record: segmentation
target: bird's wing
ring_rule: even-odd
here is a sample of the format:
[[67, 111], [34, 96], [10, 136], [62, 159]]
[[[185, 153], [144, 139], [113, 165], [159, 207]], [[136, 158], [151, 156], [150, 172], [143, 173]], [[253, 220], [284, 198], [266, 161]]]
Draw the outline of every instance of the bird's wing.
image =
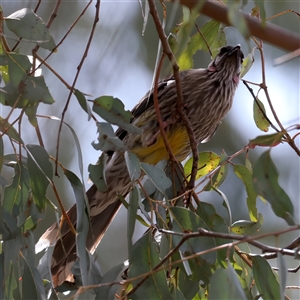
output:
[[[141, 100], [131, 111], [132, 117], [130, 121], [131, 124], [136, 118], [137, 118], [143, 114], [143, 113], [154, 105], [153, 92], [153, 90], [150, 90]], [[172, 82], [175, 81], [174, 75], [172, 74], [171, 74], [162, 79], [158, 84], [157, 92], [159, 96], [165, 88], [166, 87]], [[116, 136], [117, 136], [122, 140], [124, 139], [127, 134], [127, 131], [119, 127], [116, 132]], [[187, 72], [188, 71], [183, 71], [179, 73], [181, 78], [185, 76]]]

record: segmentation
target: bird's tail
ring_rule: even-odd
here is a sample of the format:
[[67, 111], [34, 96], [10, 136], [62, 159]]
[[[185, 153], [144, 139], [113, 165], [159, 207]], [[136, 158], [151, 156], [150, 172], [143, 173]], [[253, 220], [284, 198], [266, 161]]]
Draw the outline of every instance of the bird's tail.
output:
[[[119, 209], [121, 205], [118, 194], [126, 196], [131, 186], [126, 165], [123, 154], [115, 152], [106, 165], [105, 174], [107, 185], [107, 192], [99, 192], [94, 184], [86, 193], [90, 207], [90, 227], [87, 238], [86, 247], [92, 254], [95, 250], [100, 242]], [[55, 245], [52, 257], [51, 268], [53, 283], [55, 287], [60, 285], [65, 281], [74, 281], [71, 270], [74, 263], [77, 258], [76, 249], [76, 241], [74, 233], [72, 233], [66, 219], [59, 225], [55, 222], [42, 236], [37, 244], [37, 248], [43, 248], [48, 245]], [[67, 212], [69, 219], [76, 229], [77, 216], [76, 203]]]

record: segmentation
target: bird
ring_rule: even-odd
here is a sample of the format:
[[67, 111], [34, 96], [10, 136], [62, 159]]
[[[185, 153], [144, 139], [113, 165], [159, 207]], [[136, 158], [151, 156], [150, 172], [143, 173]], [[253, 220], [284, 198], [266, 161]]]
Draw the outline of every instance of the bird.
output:
[[[244, 56], [240, 45], [232, 46], [227, 45], [221, 48], [216, 56], [209, 64], [207, 68], [194, 69], [179, 71], [182, 92], [184, 111], [188, 118], [197, 143], [206, 142], [214, 135], [221, 121], [231, 108], [235, 92], [239, 83], [242, 64]], [[86, 193], [89, 202], [90, 216], [90, 228], [87, 238], [86, 247], [90, 252], [94, 253], [106, 230], [117, 213], [121, 205], [118, 195], [126, 196], [132, 187], [124, 157], [124, 151], [109, 151], [104, 155], [108, 156], [105, 168], [105, 174], [107, 185], [106, 193], [98, 190], [94, 184]], [[155, 165], [160, 161], [169, 158], [161, 133], [154, 106], [153, 91], [150, 90], [132, 110], [131, 124], [141, 129], [141, 132], [128, 132], [122, 128], [116, 129], [116, 136], [121, 139], [130, 151], [136, 154], [140, 161]], [[157, 89], [158, 103], [164, 131], [175, 158], [179, 161], [183, 161], [191, 152], [190, 140], [183, 121], [178, 112], [178, 97], [175, 79], [173, 74], [166, 77], [159, 82]], [[40, 238], [37, 245], [55, 245], [52, 256], [51, 265], [52, 280], [54, 288], [66, 282], [75, 282], [71, 270], [72, 266], [77, 258], [75, 236], [65, 220], [60, 224], [54, 223]], [[76, 203], [67, 212], [71, 222], [76, 229]]]

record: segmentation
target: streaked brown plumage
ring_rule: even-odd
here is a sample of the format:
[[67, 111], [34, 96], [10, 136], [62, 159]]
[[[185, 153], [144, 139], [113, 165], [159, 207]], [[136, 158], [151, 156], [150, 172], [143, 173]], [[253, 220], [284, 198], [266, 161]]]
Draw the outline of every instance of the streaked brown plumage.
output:
[[[231, 108], [234, 94], [238, 84], [243, 55], [239, 45], [235, 47], [228, 46], [221, 48], [219, 53], [206, 69], [194, 69], [180, 72], [181, 83], [185, 110], [195, 134], [197, 143], [207, 141], [215, 132], [220, 122]], [[87, 195], [90, 204], [91, 228], [87, 240], [87, 248], [93, 253], [118, 210], [121, 204], [117, 197], [118, 193], [125, 196], [130, 189], [131, 185], [128, 175], [123, 153], [119, 152], [108, 153], [109, 158], [105, 171], [108, 190], [104, 193], [98, 192], [94, 184], [88, 191]], [[119, 128], [116, 133], [124, 142], [131, 151], [137, 154], [140, 160], [154, 165], [161, 160], [169, 158], [161, 136], [154, 107], [152, 93], [148, 92], [132, 111], [132, 124], [142, 129], [142, 134], [129, 133]], [[173, 74], [162, 80], [158, 86], [158, 100], [165, 131], [170, 145], [175, 156], [180, 161], [186, 158], [191, 151], [189, 139], [184, 126], [177, 112], [177, 92]], [[57, 238], [57, 224], [53, 224], [40, 239], [39, 244], [56, 244], [52, 259], [52, 269], [53, 281], [55, 286], [62, 284], [65, 280], [72, 281], [71, 267], [76, 259], [76, 252], [75, 237], [69, 230], [68, 225], [64, 222], [61, 229], [61, 239]], [[71, 220], [76, 227], [76, 206], [75, 205], [67, 212]], [[64, 245], [63, 250], [62, 241]]]

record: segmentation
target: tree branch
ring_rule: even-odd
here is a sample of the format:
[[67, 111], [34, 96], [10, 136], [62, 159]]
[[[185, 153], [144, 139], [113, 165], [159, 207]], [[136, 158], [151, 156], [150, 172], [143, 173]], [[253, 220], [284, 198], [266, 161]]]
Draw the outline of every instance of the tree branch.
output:
[[[278, 26], [268, 23], [264, 24], [260, 21], [244, 13], [241, 13], [246, 22], [251, 35], [255, 36], [263, 40], [268, 43], [286, 50], [290, 51], [294, 51], [300, 48], [300, 36], [290, 31], [284, 29]], [[199, 12], [207, 16], [223, 23], [227, 25], [231, 25], [228, 16], [228, 9], [223, 5], [215, 1], [206, 0], [203, 4], [199, 5], [202, 2], [199, 0], [180, 0], [180, 3], [192, 9], [199, 6]], [[171, 0], [174, 2], [176, 0]]]

